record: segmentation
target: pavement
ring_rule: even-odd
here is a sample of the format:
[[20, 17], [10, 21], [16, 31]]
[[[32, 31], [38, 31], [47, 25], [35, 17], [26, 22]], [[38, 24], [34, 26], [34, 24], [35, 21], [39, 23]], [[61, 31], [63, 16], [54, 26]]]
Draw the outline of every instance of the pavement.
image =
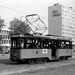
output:
[[0, 60], [9, 59], [10, 59], [10, 54], [3, 54], [5, 55], [1, 54], [0, 55]]
[[75, 58], [75, 56], [72, 56], [72, 58]]

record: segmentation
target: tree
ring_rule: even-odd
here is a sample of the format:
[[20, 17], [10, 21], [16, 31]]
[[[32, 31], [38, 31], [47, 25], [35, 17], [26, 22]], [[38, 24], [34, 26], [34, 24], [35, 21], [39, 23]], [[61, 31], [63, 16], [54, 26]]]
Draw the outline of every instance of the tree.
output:
[[4, 20], [3, 18], [2, 20], [0, 16], [0, 31], [4, 26], [5, 28]]
[[15, 34], [25, 34], [30, 33], [30, 29], [29, 25], [28, 25], [24, 22], [23, 22], [20, 20], [16, 18], [14, 18], [11, 22], [10, 20], [10, 25], [9, 29], [11, 30], [10, 33], [10, 35]]

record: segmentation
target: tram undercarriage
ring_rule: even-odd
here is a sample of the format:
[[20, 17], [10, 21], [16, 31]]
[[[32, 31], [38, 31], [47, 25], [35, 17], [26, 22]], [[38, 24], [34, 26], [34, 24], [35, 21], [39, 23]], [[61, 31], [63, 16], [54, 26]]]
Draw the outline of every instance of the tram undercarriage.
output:
[[23, 59], [14, 59], [16, 60], [11, 59], [11, 61], [16, 61], [19, 65], [20, 63], [31, 64], [38, 64], [47, 63], [53, 61], [58, 61], [69, 60], [67, 59], [73, 56], [60, 56], [59, 58], [53, 57], [51, 58], [53, 59], [50, 59], [47, 57], [33, 58]]

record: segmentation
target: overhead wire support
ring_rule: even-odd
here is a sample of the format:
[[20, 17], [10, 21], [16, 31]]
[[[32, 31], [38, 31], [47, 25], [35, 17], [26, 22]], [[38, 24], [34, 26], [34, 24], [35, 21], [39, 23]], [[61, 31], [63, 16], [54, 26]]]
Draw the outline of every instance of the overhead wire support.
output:
[[[32, 26], [30, 27], [32, 30], [33, 33], [35, 34], [35, 33], [39, 33], [37, 31], [42, 30], [41, 34], [43, 34], [47, 30], [47, 28], [44, 22], [40, 18], [38, 14], [30, 14], [30, 15], [26, 15], [26, 21], [29, 26]], [[32, 29], [31, 27], [34, 27], [34, 29]], [[39, 25], [38, 23], [40, 23]], [[34, 29], [36, 29], [34, 30]]]

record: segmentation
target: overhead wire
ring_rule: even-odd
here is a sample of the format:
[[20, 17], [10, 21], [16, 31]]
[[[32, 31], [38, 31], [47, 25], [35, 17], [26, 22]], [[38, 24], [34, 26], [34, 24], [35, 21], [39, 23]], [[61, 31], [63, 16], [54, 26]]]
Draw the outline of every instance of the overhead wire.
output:
[[[11, 10], [16, 11], [21, 13], [30, 14], [30, 13], [19, 10], [11, 8], [6, 6], [0, 5], [0, 7]], [[35, 11], [39, 11], [46, 8], [43, 8]], [[25, 16], [20, 16], [22, 17], [20, 19], [23, 17], [25, 18]], [[41, 18], [43, 18], [42, 16]]]
[[[11, 10], [23, 13], [30, 14], [30, 13], [19, 10], [11, 8], [6, 6], [0, 5], [0, 7], [6, 8]], [[38, 11], [45, 9], [46, 8], [42, 8], [37, 10], [36, 10], [33, 12]], [[68, 0], [64, 1], [60, 3], [70, 2]], [[73, 0], [71, 0], [71, 1], [72, 1]]]
[[[30, 13], [19, 10], [11, 8], [6, 6], [0, 5], [0, 7], [5, 8], [11, 10], [16, 11], [21, 13], [30, 14]], [[46, 8], [41, 8], [41, 9], [33, 11], [35, 12], [36, 11], [36, 12], [42, 10]], [[44, 17], [41, 16], [41, 18], [48, 20], [48, 18]], [[61, 2], [62, 4], [66, 2], [70, 2], [68, 0], [66, 1]], [[52, 20], [52, 21], [56, 22], [57, 21]], [[57, 23], [59, 23], [58, 21]]]
[[23, 13], [29, 14], [29, 13], [19, 10], [8, 7], [1, 5], [0, 6], [1, 7], [11, 10]]
[[[0, 7], [1, 7], [11, 10], [23, 13], [27, 14], [31, 14], [30, 13], [19, 10], [11, 8], [6, 6], [0, 5]], [[42, 10], [46, 8], [41, 8], [43, 9], [35, 10], [36, 12]], [[48, 20], [48, 18], [44, 17], [41, 16], [41, 18]], [[62, 3], [62, 4], [66, 2], [70, 2], [67, 0], [60, 3]], [[23, 17], [24, 17], [24, 16], [23, 15]]]

